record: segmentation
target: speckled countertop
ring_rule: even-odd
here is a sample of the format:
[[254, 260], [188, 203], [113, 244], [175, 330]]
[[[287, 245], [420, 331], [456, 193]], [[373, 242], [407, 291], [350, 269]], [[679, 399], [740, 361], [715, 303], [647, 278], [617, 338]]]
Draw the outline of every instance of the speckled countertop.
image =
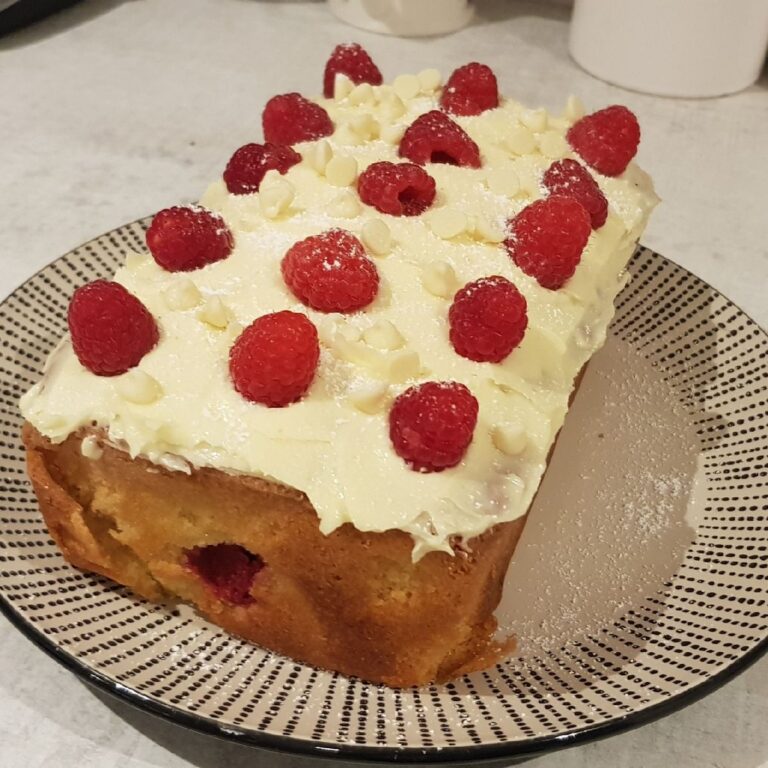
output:
[[[232, 0], [90, 0], [27, 30], [0, 39], [0, 294], [5, 295], [40, 267], [88, 238], [177, 201], [192, 201], [218, 173], [234, 148], [259, 137], [260, 109], [270, 95], [291, 90], [317, 91], [326, 55], [337, 42], [356, 38], [370, 49], [387, 76], [437, 65], [445, 74], [457, 64], [477, 57], [493, 66], [505, 91], [530, 104], [559, 110], [569, 93], [578, 93], [589, 107], [622, 101], [638, 114], [644, 134], [639, 160], [653, 175], [664, 203], [657, 211], [643, 241], [708, 281], [768, 327], [768, 250], [764, 225], [768, 164], [768, 76], [742, 94], [713, 100], [669, 100], [627, 92], [591, 78], [576, 67], [567, 54], [567, 3], [481, 1], [475, 25], [449, 38], [403, 41], [356, 32], [335, 22], [321, 2]], [[94, 693], [0, 619], [0, 766], [32, 768], [257, 767], [293, 768], [317, 763], [237, 747], [174, 727]], [[768, 764], [768, 660], [764, 660], [714, 694], [680, 712], [631, 733], [530, 762], [537, 768], [668, 768], [757, 768]]]

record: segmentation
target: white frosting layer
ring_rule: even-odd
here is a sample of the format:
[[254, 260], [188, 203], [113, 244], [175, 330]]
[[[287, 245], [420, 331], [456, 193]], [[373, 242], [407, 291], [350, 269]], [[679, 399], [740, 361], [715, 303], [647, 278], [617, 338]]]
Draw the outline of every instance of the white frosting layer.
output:
[[[420, 217], [390, 217], [360, 203], [351, 177], [375, 160], [399, 161], [396, 145], [403, 130], [417, 115], [435, 107], [438, 96], [432, 83], [405, 104], [391, 87], [341, 89], [343, 99], [322, 101], [337, 126], [333, 138], [296, 146], [305, 159], [283, 176], [270, 171], [258, 195], [234, 196], [218, 181], [207, 190], [201, 203], [222, 214], [236, 237], [231, 257], [191, 273], [167, 273], [147, 255], [131, 254], [114, 278], [146, 303], [161, 328], [161, 341], [132, 372], [113, 378], [96, 377], [79, 364], [66, 338], [50, 356], [43, 379], [22, 398], [23, 415], [54, 442], [90, 424], [107, 428], [110, 440], [171, 469], [189, 471], [188, 464], [262, 476], [305, 491], [317, 511], [324, 533], [348, 521], [362, 531], [404, 530], [414, 535], [414, 558], [432, 550], [451, 551], [450, 537], [471, 538], [495, 524], [524, 515], [539, 484], [551, 445], [563, 421], [576, 374], [603, 342], [613, 311], [613, 300], [626, 279], [624, 269], [656, 199], [649, 178], [633, 164], [619, 178], [596, 177], [611, 205], [607, 224], [592, 234], [575, 275], [559, 292], [544, 289], [514, 266], [501, 241], [507, 219], [541, 195], [540, 178], [553, 159], [570, 155], [564, 137], [571, 120], [524, 109], [512, 100], [480, 116], [456, 119], [480, 146], [484, 166], [478, 170], [428, 164], [438, 188], [433, 208]], [[307, 397], [292, 406], [271, 409], [245, 401], [231, 386], [227, 368], [228, 350], [241, 329], [259, 315], [283, 309], [305, 312], [317, 324], [322, 344], [320, 369]], [[479, 418], [473, 441], [459, 467], [425, 475], [411, 470], [392, 450], [388, 435], [388, 410], [393, 398], [411, 384], [426, 380], [456, 380], [465, 383], [479, 400]], [[363, 312], [349, 315], [315, 313], [298, 303], [283, 283], [279, 266], [284, 253], [296, 240], [338, 226], [361, 236], [379, 270], [382, 285], [375, 303]], [[528, 299], [529, 326], [522, 344], [502, 364], [474, 363], [455, 354], [448, 339], [447, 313], [454, 290], [468, 282], [494, 273], [509, 278]]]

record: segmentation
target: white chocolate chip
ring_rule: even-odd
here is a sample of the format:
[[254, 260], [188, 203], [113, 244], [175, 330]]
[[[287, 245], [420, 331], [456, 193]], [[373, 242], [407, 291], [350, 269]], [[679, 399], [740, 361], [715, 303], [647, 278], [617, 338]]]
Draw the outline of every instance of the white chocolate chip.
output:
[[564, 117], [565, 117], [572, 122], [574, 122], [582, 118], [585, 114], [585, 108], [581, 100], [576, 95], [569, 95], [566, 104], [564, 112]]
[[540, 174], [530, 167], [517, 169], [519, 170], [520, 185], [525, 194], [534, 198], [538, 198], [542, 196], [541, 181]]
[[197, 317], [205, 323], [217, 329], [227, 328], [230, 318], [228, 310], [223, 301], [217, 296], [212, 296], [207, 299], [202, 308], [198, 312]]
[[278, 169], [271, 168], [266, 171], [259, 187], [260, 191], [269, 186], [274, 185], [278, 185], [285, 180], [284, 176]]
[[378, 138], [380, 131], [380, 125], [370, 114], [360, 114], [352, 118], [349, 122], [351, 129], [362, 138], [366, 140], [372, 140]]
[[391, 90], [391, 86], [383, 84], [381, 85], [374, 85], [372, 86], [374, 97], [374, 102], [380, 102]]
[[535, 132], [540, 132], [545, 130], [547, 126], [547, 120], [548, 116], [546, 110], [542, 108], [537, 109], [523, 109], [520, 115], [520, 120], [526, 127]]
[[233, 341], [237, 339], [240, 335], [244, 329], [242, 325], [238, 321], [232, 320], [227, 326], [226, 333], [227, 337]]
[[500, 243], [505, 239], [506, 234], [503, 228], [499, 225], [483, 216], [478, 216], [474, 218], [473, 233], [477, 239], [490, 243]]
[[169, 309], [179, 311], [190, 309], [198, 304], [201, 299], [200, 293], [192, 280], [188, 278], [181, 278], [167, 287], [163, 293], [165, 302]]
[[335, 355], [341, 359], [367, 369], [376, 377], [391, 383], [398, 383], [417, 376], [421, 370], [421, 364], [419, 356], [415, 351], [403, 348], [392, 351], [384, 351], [376, 349], [361, 340], [354, 340], [346, 337], [342, 330], [334, 334], [330, 345]]
[[403, 337], [393, 323], [387, 320], [381, 319], [362, 332], [362, 339], [370, 346], [380, 350], [390, 351], [398, 349], [404, 345], [405, 341]]
[[349, 400], [356, 408], [365, 413], [374, 414], [380, 411], [383, 407], [385, 403], [389, 389], [389, 385], [385, 382], [368, 379], [354, 381], [348, 391]]
[[335, 186], [342, 187], [350, 186], [356, 180], [358, 169], [357, 162], [354, 157], [349, 156], [335, 155], [328, 163], [325, 170], [325, 176], [329, 183]]
[[162, 389], [159, 383], [150, 375], [139, 369], [135, 368], [122, 375], [116, 379], [116, 388], [119, 395], [124, 399], [135, 404], [146, 405], [154, 402], [162, 396]]
[[333, 135], [333, 139], [336, 144], [346, 146], [357, 146], [362, 143], [362, 139], [352, 128], [349, 124], [345, 123], [340, 126]]
[[369, 83], [361, 83], [353, 87], [347, 98], [351, 104], [356, 105], [372, 102], [374, 101], [374, 93], [372, 85]]
[[349, 329], [343, 328], [331, 334], [329, 346], [337, 357], [350, 363], [376, 369], [382, 354], [362, 343], [360, 338], [355, 339], [348, 336], [346, 332]]
[[170, 453], [159, 453], [153, 452], [150, 456], [150, 460], [154, 463], [158, 464], [171, 471], [181, 472], [188, 475], [192, 475], [192, 468], [188, 462], [180, 456]]
[[361, 214], [362, 208], [357, 196], [349, 190], [345, 190], [330, 202], [328, 208], [328, 212], [333, 216], [343, 218], [353, 218]]
[[377, 111], [380, 118], [386, 122], [393, 122], [405, 114], [406, 108], [402, 99], [396, 93], [392, 92], [382, 99]]
[[303, 158], [307, 165], [320, 174], [324, 173], [327, 165], [333, 155], [332, 149], [330, 144], [327, 140], [323, 139], [319, 141], [311, 143], [303, 153]]
[[556, 131], [547, 131], [539, 137], [539, 147], [542, 155], [550, 159], [559, 159], [565, 156], [569, 151], [569, 146], [566, 140], [562, 134]]
[[428, 223], [433, 233], [443, 239], [450, 239], [459, 235], [468, 229], [468, 218], [463, 212], [453, 208], [447, 207], [437, 209], [428, 216]]
[[378, 256], [382, 256], [386, 255], [391, 251], [392, 245], [392, 238], [390, 230], [387, 224], [381, 219], [373, 219], [366, 222], [363, 226], [361, 232], [361, 239], [366, 248], [374, 254]]
[[80, 450], [82, 455], [87, 458], [93, 460], [97, 460], [101, 458], [103, 454], [103, 449], [94, 435], [88, 435], [82, 440]]
[[417, 76], [421, 91], [426, 94], [432, 93], [440, 87], [442, 80], [441, 74], [438, 69], [430, 68], [420, 71]]
[[220, 212], [227, 202], [228, 192], [226, 186], [222, 180], [217, 180], [209, 185], [203, 194], [200, 200], [200, 204], [205, 208], [209, 210]]
[[490, 190], [496, 194], [514, 197], [518, 192], [520, 188], [520, 179], [510, 163], [490, 169], [486, 175], [486, 181]]
[[550, 115], [548, 119], [548, 130], [553, 130], [558, 131], [564, 135], [571, 126], [571, 122], [567, 119], [563, 117], [555, 117]]
[[336, 329], [338, 333], [345, 341], [352, 343], [360, 341], [362, 338], [362, 331], [357, 327], [350, 325], [342, 325]]
[[422, 284], [427, 291], [435, 296], [442, 298], [452, 298], [456, 291], [458, 286], [458, 280], [453, 268], [449, 263], [442, 261], [434, 261], [427, 264], [422, 268], [421, 275]]
[[527, 442], [527, 436], [522, 425], [515, 422], [509, 422], [495, 426], [492, 432], [492, 440], [497, 449], [508, 456], [516, 455], [522, 452], [526, 446]]
[[334, 99], [338, 101], [343, 99], [350, 95], [355, 86], [353, 82], [348, 77], [348, 76], [342, 73], [336, 73], [334, 80], [334, 86], [333, 93]]
[[393, 89], [398, 96], [405, 101], [415, 98], [419, 93], [421, 89], [421, 84], [417, 76], [409, 74], [404, 74], [396, 77], [392, 84]]
[[521, 126], [516, 126], [511, 128], [504, 141], [506, 146], [512, 154], [521, 155], [531, 154], [535, 150], [536, 146], [535, 138], [528, 128]]
[[125, 262], [126, 268], [133, 270], [140, 268], [149, 261], [149, 255], [141, 253], [131, 252], [126, 255]]
[[412, 350], [401, 350], [386, 356], [384, 374], [388, 381], [392, 383], [400, 383], [416, 377], [419, 373], [421, 366], [420, 359], [418, 353]]
[[380, 138], [385, 142], [392, 145], [396, 145], [400, 143], [405, 131], [405, 126], [399, 125], [385, 125], [381, 127], [380, 134]]
[[295, 194], [295, 190], [292, 184], [286, 180], [280, 177], [280, 178], [270, 180], [265, 186], [266, 177], [262, 183], [258, 196], [259, 207], [262, 213], [266, 218], [273, 219], [278, 217], [287, 211], [293, 201]]

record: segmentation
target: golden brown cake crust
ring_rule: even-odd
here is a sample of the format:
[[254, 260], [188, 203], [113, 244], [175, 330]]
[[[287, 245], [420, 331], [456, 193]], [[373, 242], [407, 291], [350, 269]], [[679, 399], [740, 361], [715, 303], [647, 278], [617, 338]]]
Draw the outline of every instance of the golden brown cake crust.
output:
[[[182, 600], [196, 606], [207, 618], [231, 632], [270, 649], [317, 666], [395, 686], [419, 685], [487, 666], [503, 652], [491, 639], [496, 626], [492, 613], [498, 603], [508, 562], [524, 527], [525, 517], [497, 526], [469, 543], [468, 551], [429, 553], [417, 563], [411, 563], [412, 538], [404, 532], [362, 533], [347, 523], [326, 537], [319, 531], [317, 515], [308, 500], [298, 491], [254, 477], [232, 475], [213, 469], [197, 469], [190, 475], [168, 471], [141, 458], [134, 459], [102, 441], [103, 455], [96, 461], [81, 455], [82, 432], [54, 445], [27, 423], [23, 433], [30, 477], [52, 537], [72, 564], [107, 576], [151, 600]], [[233, 542], [260, 556], [266, 565], [255, 577], [250, 605], [232, 605], [219, 599], [187, 565], [185, 552], [197, 546]]]

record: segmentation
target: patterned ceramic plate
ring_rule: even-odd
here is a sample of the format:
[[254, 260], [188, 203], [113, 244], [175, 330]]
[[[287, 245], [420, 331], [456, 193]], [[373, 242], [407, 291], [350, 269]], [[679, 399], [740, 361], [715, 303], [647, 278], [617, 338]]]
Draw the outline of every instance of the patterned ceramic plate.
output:
[[50, 540], [25, 477], [17, 399], [38, 377], [45, 357], [64, 330], [67, 301], [76, 285], [112, 273], [127, 251], [142, 248], [145, 222], [136, 222], [99, 237], [44, 268], [0, 306], [2, 345], [0, 548], [0, 604], [11, 621], [52, 656], [89, 681], [135, 705], [179, 723], [242, 742], [327, 757], [410, 762], [446, 762], [529, 755], [621, 731], [665, 714], [717, 687], [760, 656], [768, 647], [766, 589], [768, 542], [768, 336], [740, 310], [696, 277], [647, 249], [639, 249], [632, 262], [633, 280], [623, 293], [608, 342], [589, 366], [509, 574], [499, 617], [502, 627], [514, 628], [521, 641], [515, 658], [445, 686], [395, 691], [300, 665], [230, 637], [186, 610], [173, 610], [141, 601], [117, 585], [67, 566]]

